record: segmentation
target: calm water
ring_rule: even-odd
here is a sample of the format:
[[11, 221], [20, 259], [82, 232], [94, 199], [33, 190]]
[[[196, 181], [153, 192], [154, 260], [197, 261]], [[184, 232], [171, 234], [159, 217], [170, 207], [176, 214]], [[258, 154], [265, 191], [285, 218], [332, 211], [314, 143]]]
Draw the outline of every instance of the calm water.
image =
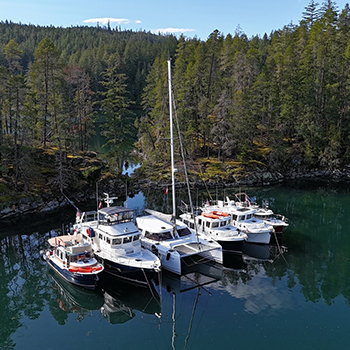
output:
[[[263, 188], [245, 189], [251, 196], [256, 195], [260, 203], [263, 198], [269, 200], [272, 209], [287, 216], [291, 222], [289, 228], [285, 231], [283, 245], [289, 249], [282, 256], [272, 248], [270, 253], [263, 248], [253, 251], [254, 259], [243, 260], [241, 256], [234, 256], [230, 262], [231, 269], [224, 269], [219, 266], [202, 266], [201, 271], [192, 271], [181, 279], [163, 273], [153, 291], [127, 286], [115, 281], [101, 279], [101, 290], [89, 292], [67, 285], [51, 272], [39, 256], [39, 252], [45, 245], [46, 239], [52, 234], [59, 233], [63, 223], [67, 224], [74, 218], [75, 210], [70, 208], [59, 213], [30, 218], [15, 225], [2, 225], [0, 229], [0, 349], [222, 349], [348, 349], [350, 345], [350, 234], [350, 193], [348, 184], [309, 183]], [[144, 201], [150, 206], [167, 207], [172, 200], [162, 193], [152, 195], [145, 193], [128, 200], [128, 207], [141, 208]], [[198, 201], [206, 199], [208, 195], [198, 195]], [[226, 195], [238, 192], [225, 190]], [[214, 190], [212, 194], [214, 199], [217, 194]]]

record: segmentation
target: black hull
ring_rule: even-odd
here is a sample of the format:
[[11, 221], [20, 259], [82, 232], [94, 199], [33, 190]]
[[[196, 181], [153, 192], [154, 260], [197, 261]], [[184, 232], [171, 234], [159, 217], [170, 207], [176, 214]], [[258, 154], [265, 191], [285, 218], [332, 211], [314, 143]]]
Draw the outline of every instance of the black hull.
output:
[[96, 287], [98, 279], [98, 276], [94, 274], [88, 275], [84, 275], [76, 273], [73, 273], [65, 269], [60, 268], [59, 266], [55, 264], [52, 260], [48, 259], [47, 262], [50, 267], [65, 280], [68, 282], [73, 284], [87, 289], [94, 290]]
[[218, 240], [220, 241], [216, 241], [223, 247], [221, 248], [225, 251], [234, 252], [239, 252], [241, 253], [243, 249], [244, 240], [236, 241], [224, 241]]
[[116, 263], [109, 260], [103, 259], [98, 257], [98, 260], [104, 264], [104, 269], [103, 274], [112, 276], [130, 284], [133, 284], [148, 287], [153, 279], [155, 278], [156, 272], [152, 269], [144, 269], [127, 266]]

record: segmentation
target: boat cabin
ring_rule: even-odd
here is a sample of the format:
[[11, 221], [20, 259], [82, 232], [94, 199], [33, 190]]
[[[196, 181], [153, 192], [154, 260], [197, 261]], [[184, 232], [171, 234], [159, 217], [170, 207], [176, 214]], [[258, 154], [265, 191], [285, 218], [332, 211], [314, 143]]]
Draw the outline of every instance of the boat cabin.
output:
[[[188, 227], [184, 225], [176, 225], [176, 229], [177, 237], [174, 237], [173, 232], [173, 227], [171, 224], [151, 215], [142, 218], [142, 224], [145, 239], [146, 238], [156, 241], [164, 241], [174, 239], [178, 237], [184, 237], [189, 236], [192, 234]], [[141, 220], [141, 218], [137, 219]]]
[[134, 211], [130, 209], [122, 207], [107, 207], [100, 210], [99, 209], [98, 216], [99, 224], [108, 225], [114, 225], [122, 223], [131, 222], [133, 221], [134, 217]]
[[82, 262], [88, 260], [92, 258], [92, 249], [91, 244], [82, 241], [76, 237], [70, 236], [57, 236], [59, 237], [54, 237], [48, 240], [49, 244], [53, 247], [52, 254], [56, 256], [64, 263], [67, 262], [67, 264], [71, 263]]
[[254, 213], [255, 211], [249, 208], [241, 207], [243, 208], [236, 208], [238, 209], [234, 212], [236, 213], [231, 213], [232, 220], [235, 221], [243, 221], [250, 220], [254, 218]]
[[230, 221], [230, 219], [219, 219], [209, 220], [204, 217], [200, 217], [200, 215], [197, 220], [199, 226], [208, 228], [209, 229], [215, 229], [229, 225]]

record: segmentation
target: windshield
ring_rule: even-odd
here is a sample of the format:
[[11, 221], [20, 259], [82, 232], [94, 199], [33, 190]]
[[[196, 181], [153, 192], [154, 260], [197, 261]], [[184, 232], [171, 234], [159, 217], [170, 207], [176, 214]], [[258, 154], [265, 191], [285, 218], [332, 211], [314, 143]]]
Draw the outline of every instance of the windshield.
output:
[[191, 235], [191, 231], [186, 227], [187, 228], [180, 229], [177, 231], [179, 236], [182, 237], [188, 236]]
[[135, 213], [131, 210], [129, 211], [124, 211], [119, 213], [109, 214], [105, 214], [101, 213], [99, 218], [101, 223], [102, 221], [104, 224], [111, 225], [117, 224], [125, 222], [129, 222], [133, 220], [134, 214]]

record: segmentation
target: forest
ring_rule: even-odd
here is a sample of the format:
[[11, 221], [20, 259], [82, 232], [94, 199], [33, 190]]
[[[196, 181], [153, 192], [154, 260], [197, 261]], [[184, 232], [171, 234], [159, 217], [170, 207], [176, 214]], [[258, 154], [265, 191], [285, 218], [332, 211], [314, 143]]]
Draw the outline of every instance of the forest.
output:
[[[0, 23], [0, 193], [29, 191], [35, 178], [45, 177], [45, 171], [54, 173], [55, 185], [61, 191], [71, 183], [66, 161], [91, 149], [90, 140], [96, 131], [96, 122], [100, 123], [105, 142], [101, 149], [94, 150], [105, 160], [109, 172], [119, 175], [125, 163], [137, 158], [139, 162], [151, 169], [169, 164], [169, 118], [167, 70], [167, 60], [171, 58], [176, 119], [178, 123], [187, 161], [198, 163], [212, 161], [234, 167], [252, 162], [263, 165], [266, 169], [284, 174], [293, 169], [344, 169], [350, 164], [350, 12], [348, 4], [342, 10], [331, 0], [319, 4], [312, 0], [302, 13], [299, 25], [289, 24], [261, 37], [257, 35], [250, 38], [238, 28], [235, 33], [224, 35], [216, 28], [205, 41], [199, 39], [121, 30], [110, 26], [60, 28], [18, 24], [6, 21]], [[36, 164], [39, 153], [51, 155], [55, 160], [50, 170]]]

